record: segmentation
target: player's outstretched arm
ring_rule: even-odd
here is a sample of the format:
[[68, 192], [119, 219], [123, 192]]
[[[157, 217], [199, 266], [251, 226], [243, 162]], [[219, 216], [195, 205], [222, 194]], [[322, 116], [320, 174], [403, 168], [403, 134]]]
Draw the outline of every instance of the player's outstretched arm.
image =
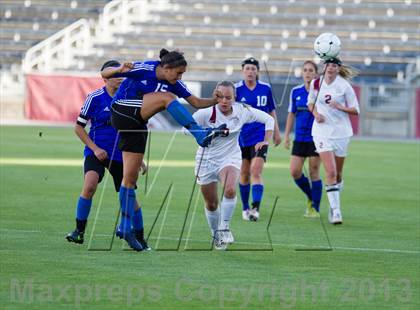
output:
[[198, 109], [206, 108], [214, 105], [218, 103], [217, 98], [222, 95], [221, 94], [219, 90], [215, 89], [213, 92], [213, 94], [212, 98], [200, 98], [193, 95], [189, 96], [190, 97], [185, 98], [192, 106]]
[[134, 66], [134, 64], [130, 62], [125, 62], [127, 63], [124, 63], [118, 67], [108, 67], [101, 71], [101, 76], [106, 79], [114, 77], [115, 75], [125, 73], [131, 70]]

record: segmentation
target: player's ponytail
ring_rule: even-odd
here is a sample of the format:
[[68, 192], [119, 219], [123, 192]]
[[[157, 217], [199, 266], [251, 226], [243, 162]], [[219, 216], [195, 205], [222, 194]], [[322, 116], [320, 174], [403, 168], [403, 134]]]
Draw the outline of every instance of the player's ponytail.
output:
[[163, 47], [160, 51], [159, 56], [161, 60], [161, 64], [160, 64], [162, 67], [173, 68], [184, 66], [187, 66], [187, 62], [184, 57], [183, 53], [182, 53], [178, 51], [170, 51], [170, 52], [164, 48]]
[[159, 57], [161, 59], [170, 52], [166, 49], [164, 48], [163, 48], [160, 50]]
[[341, 65], [339, 68], [339, 75], [343, 77], [345, 79], [349, 81], [353, 78], [359, 74], [359, 70], [356, 69], [350, 66], [345, 65]]

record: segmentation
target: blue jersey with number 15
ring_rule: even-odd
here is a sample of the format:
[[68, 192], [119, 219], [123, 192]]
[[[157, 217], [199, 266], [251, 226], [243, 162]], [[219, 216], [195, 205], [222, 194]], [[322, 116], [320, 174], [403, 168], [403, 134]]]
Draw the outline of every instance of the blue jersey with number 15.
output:
[[158, 80], [156, 76], [156, 69], [160, 62], [158, 61], [147, 61], [143, 62], [134, 62], [134, 67], [128, 72], [116, 74], [112, 77], [127, 77], [121, 84], [113, 99], [113, 104], [118, 104], [128, 106], [133, 106], [135, 107], [142, 106], [143, 95], [153, 92], [171, 92], [177, 96], [183, 98], [191, 96], [191, 93], [183, 82], [179, 79], [175, 84], [171, 84], [165, 80]]
[[[256, 86], [252, 91], [246, 86], [245, 81], [241, 81], [235, 84], [236, 92], [236, 101], [248, 104], [254, 108], [258, 109], [267, 113], [270, 113], [275, 110], [276, 103], [273, 97], [270, 84], [257, 80]], [[243, 125], [239, 140], [240, 147], [252, 146], [264, 140], [265, 130], [265, 125], [261, 123], [256, 122]]]

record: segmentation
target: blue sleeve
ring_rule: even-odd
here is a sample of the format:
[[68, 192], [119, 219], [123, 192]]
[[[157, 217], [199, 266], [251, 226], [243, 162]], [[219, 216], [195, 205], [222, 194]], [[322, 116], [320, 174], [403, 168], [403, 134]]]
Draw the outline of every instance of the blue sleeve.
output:
[[143, 63], [139, 62], [135, 62], [133, 67], [130, 71], [123, 73], [118, 73], [112, 76], [112, 78], [125, 77], [131, 78], [134, 79], [143, 79], [147, 78], [147, 74], [154, 70], [149, 66]]
[[179, 80], [175, 83], [174, 90], [175, 95], [176, 95], [181, 98], [186, 98], [191, 96], [192, 94], [183, 81]]
[[292, 89], [291, 93], [290, 94], [290, 98], [289, 103], [288, 112], [295, 113], [297, 112], [297, 108], [295, 99], [296, 99], [295, 93], [295, 89]]
[[235, 100], [237, 102], [239, 102], [239, 98], [240, 96], [239, 91], [240, 93], [240, 88], [235, 85], [235, 91], [236, 95]]
[[95, 114], [95, 106], [96, 97], [95, 93], [92, 93], [88, 95], [81, 109], [80, 116], [82, 116], [86, 119], [88, 120], [89, 119]]
[[95, 103], [98, 93], [99, 92], [93, 92], [88, 95], [82, 107], [79, 115], [76, 122], [79, 126], [85, 127], [90, 119], [92, 118], [95, 113], [95, 108], [96, 104]]
[[270, 86], [268, 89], [268, 99], [267, 97], [268, 105], [268, 111], [271, 112], [276, 109], [276, 103], [274, 97], [272, 93], [272, 90]]

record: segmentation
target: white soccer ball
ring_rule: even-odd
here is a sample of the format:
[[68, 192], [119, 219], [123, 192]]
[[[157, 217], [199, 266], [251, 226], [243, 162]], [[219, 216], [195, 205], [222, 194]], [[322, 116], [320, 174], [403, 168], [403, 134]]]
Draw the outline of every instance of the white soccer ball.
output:
[[341, 49], [341, 42], [339, 38], [335, 34], [331, 33], [323, 33], [317, 37], [314, 43], [314, 50], [317, 55], [323, 60], [336, 57], [339, 53]]

